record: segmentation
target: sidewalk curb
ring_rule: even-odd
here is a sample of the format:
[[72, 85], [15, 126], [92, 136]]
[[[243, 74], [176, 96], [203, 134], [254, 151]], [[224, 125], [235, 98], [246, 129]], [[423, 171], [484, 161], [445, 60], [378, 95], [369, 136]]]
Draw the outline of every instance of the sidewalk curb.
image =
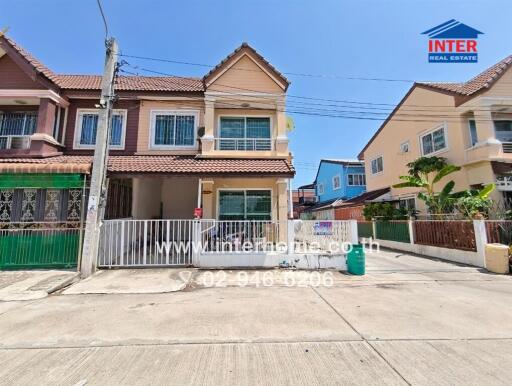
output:
[[48, 295], [49, 295], [58, 291], [76, 282], [80, 281], [80, 276], [78, 272], [76, 274], [61, 282], [50, 288], [46, 291]]

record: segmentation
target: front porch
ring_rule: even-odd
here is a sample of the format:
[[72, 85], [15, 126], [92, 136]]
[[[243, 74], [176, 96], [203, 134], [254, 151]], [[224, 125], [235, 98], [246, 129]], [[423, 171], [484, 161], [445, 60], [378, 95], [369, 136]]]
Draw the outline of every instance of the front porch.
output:
[[[123, 183], [132, 187], [131, 204], [131, 218], [140, 220], [159, 219], [193, 219], [199, 217], [204, 219], [235, 220], [286, 221], [289, 217], [288, 180], [283, 178], [267, 177], [256, 178], [252, 177], [248, 178], [211, 177], [203, 178], [191, 176], [178, 177], [170, 176], [155, 177], [142, 175], [126, 179], [111, 180], [116, 184]], [[196, 216], [198, 207], [202, 210], [202, 216]], [[109, 205], [119, 205], [121, 202], [111, 201]]]

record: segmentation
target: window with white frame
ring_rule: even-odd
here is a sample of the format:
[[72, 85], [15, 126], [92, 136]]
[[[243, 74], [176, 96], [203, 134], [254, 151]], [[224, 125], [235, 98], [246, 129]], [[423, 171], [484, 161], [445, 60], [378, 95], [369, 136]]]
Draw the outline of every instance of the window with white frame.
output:
[[160, 148], [183, 147], [192, 148], [196, 146], [196, 130], [198, 122], [198, 113], [194, 111], [172, 111], [153, 111], [151, 115], [151, 146], [154, 148]]
[[495, 133], [496, 139], [497, 139], [502, 142], [509, 143], [507, 142], [512, 142], [512, 120], [494, 120]]
[[317, 188], [317, 194], [319, 195], [323, 195], [324, 193], [324, 184], [322, 183], [318, 183]]
[[477, 133], [476, 122], [474, 119], [470, 119], [472, 120], [468, 120], [469, 139], [469, 143], [470, 147], [473, 147], [478, 141]]
[[427, 133], [421, 136], [420, 139], [422, 150], [422, 155], [427, 155], [435, 153], [447, 148], [447, 144], [446, 137], [445, 128], [446, 127], [442, 126]]
[[348, 174], [348, 185], [351, 186], [365, 186], [366, 184], [365, 175], [363, 174]]
[[371, 161], [371, 173], [373, 174], [377, 174], [382, 172], [383, 170], [383, 158], [384, 157], [380, 156], [372, 160]]
[[410, 152], [409, 151], [410, 147], [410, 143], [409, 141], [405, 141], [400, 144], [400, 151], [402, 154]]
[[333, 190], [337, 190], [341, 188], [341, 182], [340, 175], [336, 175], [332, 178], [332, 182]]
[[[96, 139], [99, 116], [99, 110], [81, 109], [77, 111], [77, 118], [75, 134], [75, 148], [89, 149], [93, 149], [96, 143]], [[126, 124], [126, 119], [127, 115], [126, 110], [113, 110], [111, 120], [110, 143], [110, 149], [123, 149], [124, 147]]]
[[219, 193], [218, 214], [219, 220], [271, 220], [271, 190], [221, 190]]
[[218, 134], [217, 147], [220, 150], [271, 150], [271, 121], [270, 117], [240, 117], [225, 116], [220, 117]]

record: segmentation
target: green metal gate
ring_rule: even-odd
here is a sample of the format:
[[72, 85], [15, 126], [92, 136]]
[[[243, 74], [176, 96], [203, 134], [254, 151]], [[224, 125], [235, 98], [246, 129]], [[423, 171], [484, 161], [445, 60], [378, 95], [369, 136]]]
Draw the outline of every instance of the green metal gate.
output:
[[19, 269], [73, 268], [77, 266], [81, 248], [83, 224], [83, 205], [85, 194], [84, 176], [77, 174], [0, 174], [0, 270]]

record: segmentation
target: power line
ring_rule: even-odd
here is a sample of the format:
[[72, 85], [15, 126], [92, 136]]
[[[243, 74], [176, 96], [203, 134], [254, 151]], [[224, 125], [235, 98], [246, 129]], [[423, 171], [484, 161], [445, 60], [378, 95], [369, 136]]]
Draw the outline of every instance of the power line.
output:
[[104, 24], [105, 34], [105, 40], [109, 39], [108, 38], [108, 24], [102, 7], [101, 0], [97, 0], [97, 4], [102, 18]]
[[[318, 74], [295, 72], [281, 72], [282, 74], [294, 76], [316, 78], [332, 79], [351, 80], [377, 81], [388, 82], [404, 82], [409, 83], [414, 82], [414, 80], [402, 79], [378, 78], [373, 78], [349, 76], [332, 75], [322, 74]], [[182, 61], [167, 59], [124, 54], [120, 54], [120, 56], [137, 59], [169, 63], [193, 66], [211, 68], [215, 68], [215, 65]], [[235, 68], [234, 70], [238, 71], [257, 72], [261, 72], [261, 70], [257, 70], [246, 68]]]
[[[368, 102], [361, 102], [345, 101], [330, 99], [308, 97], [306, 96], [296, 96], [288, 94], [287, 97], [298, 98], [308, 100], [336, 101], [350, 103], [357, 103], [362, 105], [366, 104], [371, 106], [374, 105], [384, 105], [393, 106], [393, 108], [389, 108], [390, 112], [396, 108], [396, 105], [388, 104], [380, 104]], [[136, 70], [140, 70], [151, 73], [168, 77], [173, 77], [173, 78], [190, 80], [191, 78], [179, 76], [163, 72], [131, 65], [127, 62], [125, 62], [128, 66]], [[224, 92], [233, 95], [242, 95], [240, 91], [258, 92], [258, 90], [249, 89], [245, 88], [237, 87], [229, 85], [216, 83], [217, 85], [239, 91], [238, 93], [234, 93]], [[452, 108], [449, 106], [438, 106], [430, 105], [432, 106], [420, 105], [409, 105], [406, 107], [418, 107], [425, 108], [425, 111], [429, 111], [429, 109], [448, 108]], [[259, 99], [266, 99], [275, 102], [274, 98], [259, 96]], [[359, 108], [372, 109], [376, 109], [378, 108], [363, 107]], [[431, 110], [436, 113], [436, 117], [440, 117], [437, 111]], [[454, 114], [454, 117], [458, 117], [458, 114]], [[300, 103], [307, 104], [302, 102], [293, 102], [296, 103]], [[475, 108], [473, 110], [475, 111], [480, 110]], [[408, 110], [411, 111], [421, 111], [419, 110]], [[344, 107], [354, 108], [350, 106], [346, 106]], [[482, 109], [482, 111], [487, 111], [486, 109]]]
[[[383, 121], [390, 115], [386, 113], [376, 113], [361, 111], [340, 110], [332, 109], [320, 109], [297, 107], [282, 109], [278, 107], [275, 111], [285, 112], [293, 114], [348, 119], [360, 120]], [[460, 122], [460, 114], [448, 115], [408, 114], [396, 113], [394, 120], [406, 122], [422, 122], [439, 123], [440, 121], [453, 122]], [[240, 93], [227, 93], [222, 98], [239, 102]], [[196, 97], [188, 96], [187, 99], [192, 101], [197, 100], [200, 107], [204, 102], [204, 97]], [[225, 101], [220, 101], [220, 103], [226, 106], [240, 108], [240, 103], [229, 103]], [[173, 75], [146, 69], [140, 69], [144, 71], [152, 72], [171, 77], [180, 78]], [[252, 106], [251, 108], [257, 110], [268, 110], [268, 107], [258, 107]], [[489, 119], [473, 119], [477, 122], [488, 122]], [[275, 103], [275, 100], [267, 97], [257, 96], [261, 99], [268, 99]], [[124, 70], [122, 72], [133, 75], [139, 75], [139, 74]], [[376, 114], [387, 115], [382, 117], [374, 116]], [[233, 95], [239, 97], [234, 97], [229, 95]], [[373, 116], [364, 116], [366, 114]]]

